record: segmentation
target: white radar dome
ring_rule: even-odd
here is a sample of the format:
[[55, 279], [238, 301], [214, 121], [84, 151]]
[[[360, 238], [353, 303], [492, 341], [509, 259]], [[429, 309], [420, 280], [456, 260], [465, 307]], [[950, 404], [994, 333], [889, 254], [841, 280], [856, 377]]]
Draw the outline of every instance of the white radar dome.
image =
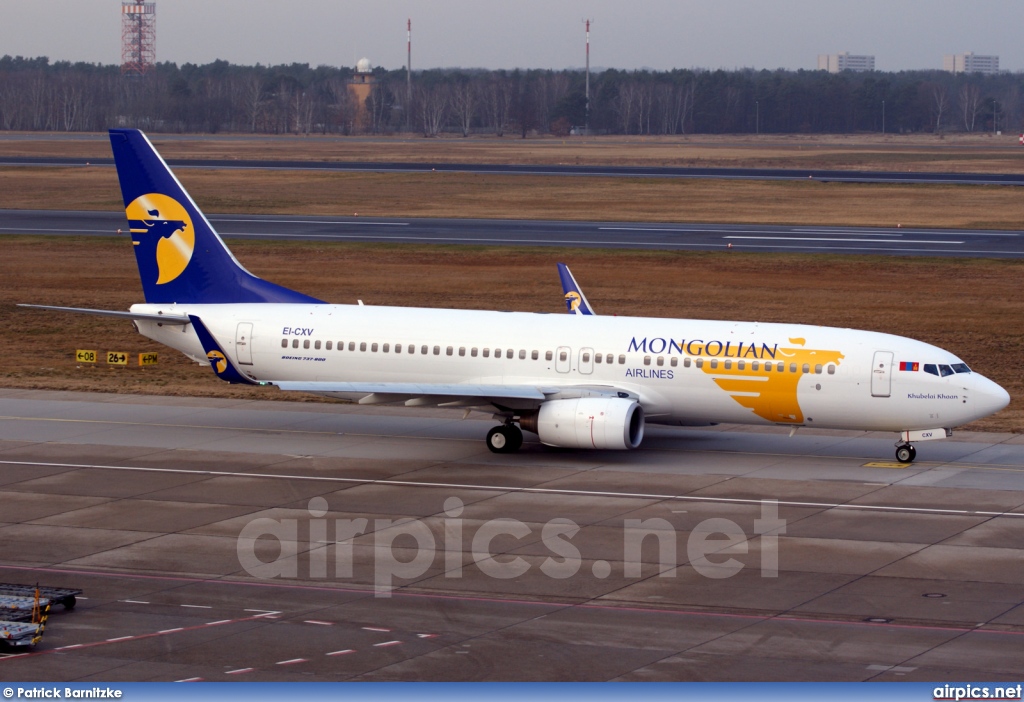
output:
[[369, 59], [364, 57], [357, 62], [356, 67], [357, 72], [364, 73], [368, 73], [372, 71], [372, 67], [371, 63]]

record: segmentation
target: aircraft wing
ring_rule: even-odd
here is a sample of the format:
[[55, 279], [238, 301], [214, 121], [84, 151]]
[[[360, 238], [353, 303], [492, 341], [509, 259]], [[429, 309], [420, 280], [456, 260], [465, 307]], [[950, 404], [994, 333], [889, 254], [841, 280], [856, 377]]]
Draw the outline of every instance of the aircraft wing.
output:
[[27, 304], [20, 304], [16, 305], [24, 308], [41, 309], [62, 312], [78, 313], [134, 320], [146, 320], [159, 322], [172, 325], [190, 325], [190, 318], [185, 315], [171, 315], [147, 313], [140, 313], [128, 311], [118, 311], [94, 309]]
[[522, 385], [458, 384], [334, 382], [330, 381], [270, 381], [265, 384], [274, 385], [285, 391], [297, 391], [356, 401], [360, 404], [404, 404], [408, 406], [477, 407], [489, 405], [523, 408], [535, 407], [546, 400], [596, 396], [635, 397], [632, 393], [625, 393], [614, 387], [598, 386], [579, 386], [557, 387]]

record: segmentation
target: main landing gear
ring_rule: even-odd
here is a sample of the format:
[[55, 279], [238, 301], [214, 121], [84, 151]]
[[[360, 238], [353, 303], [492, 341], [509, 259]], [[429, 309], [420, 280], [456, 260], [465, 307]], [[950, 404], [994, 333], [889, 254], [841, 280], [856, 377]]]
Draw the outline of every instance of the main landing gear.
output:
[[515, 424], [509, 423], [492, 428], [487, 434], [486, 441], [488, 448], [495, 453], [514, 453], [522, 446], [523, 440], [523, 435], [521, 430]]
[[896, 450], [895, 454], [898, 461], [902, 463], [910, 463], [914, 461], [916, 457], [916, 448], [910, 443], [901, 442], [896, 445]]

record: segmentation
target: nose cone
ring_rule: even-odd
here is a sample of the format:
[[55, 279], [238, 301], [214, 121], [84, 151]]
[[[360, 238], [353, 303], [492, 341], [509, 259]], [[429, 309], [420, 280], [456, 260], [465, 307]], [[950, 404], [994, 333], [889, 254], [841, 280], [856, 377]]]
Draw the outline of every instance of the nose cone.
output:
[[972, 374], [973, 395], [972, 399], [975, 412], [978, 418], [986, 417], [999, 411], [1006, 407], [1010, 401], [1010, 397], [1007, 391], [996, 383], [980, 375]]

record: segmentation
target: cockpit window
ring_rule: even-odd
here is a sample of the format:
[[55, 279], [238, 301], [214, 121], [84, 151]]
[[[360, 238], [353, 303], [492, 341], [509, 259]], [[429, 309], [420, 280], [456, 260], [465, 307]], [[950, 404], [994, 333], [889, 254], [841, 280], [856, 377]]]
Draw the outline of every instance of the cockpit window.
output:
[[924, 372], [934, 375], [938, 376], [939, 374], [936, 364], [924, 364], [923, 368]]
[[939, 365], [939, 369], [942, 377], [945, 377], [954, 374], [953, 369], [948, 365]]
[[955, 373], [970, 373], [971, 371], [967, 365], [963, 363], [958, 363], [951, 366]]

